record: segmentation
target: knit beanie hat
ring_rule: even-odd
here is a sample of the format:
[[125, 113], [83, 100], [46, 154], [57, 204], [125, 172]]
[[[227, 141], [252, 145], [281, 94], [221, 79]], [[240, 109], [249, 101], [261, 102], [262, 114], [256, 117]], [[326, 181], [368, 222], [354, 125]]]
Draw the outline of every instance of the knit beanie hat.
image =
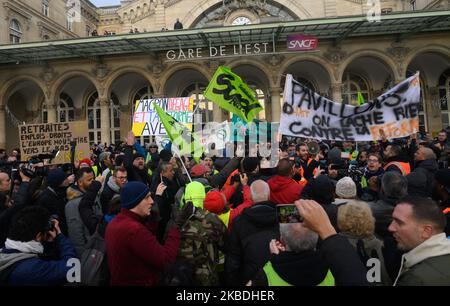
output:
[[150, 191], [149, 187], [145, 184], [141, 182], [136, 181], [132, 181], [125, 184], [120, 191], [120, 195], [121, 207], [129, 210], [137, 206], [147, 195]]
[[209, 211], [216, 214], [220, 214], [223, 212], [225, 205], [225, 199], [222, 193], [218, 190], [212, 190], [206, 194], [206, 197], [204, 203], [204, 208]]
[[337, 182], [336, 187], [336, 195], [340, 198], [347, 199], [351, 199], [355, 198], [357, 194], [357, 190], [356, 185], [353, 180], [349, 177], [344, 177]]
[[54, 189], [60, 186], [68, 176], [62, 169], [58, 168], [57, 169], [50, 171], [47, 178], [47, 182], [50, 187]]

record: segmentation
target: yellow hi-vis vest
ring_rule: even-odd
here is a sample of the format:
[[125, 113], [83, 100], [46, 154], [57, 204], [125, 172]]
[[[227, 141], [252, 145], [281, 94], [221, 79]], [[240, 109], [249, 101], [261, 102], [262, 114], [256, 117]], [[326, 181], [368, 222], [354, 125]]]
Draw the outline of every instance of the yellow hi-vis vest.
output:
[[[267, 278], [269, 287], [270, 286], [292, 286], [294, 285], [288, 283], [281, 278], [273, 268], [273, 267], [270, 261], [264, 265], [263, 269]], [[316, 286], [335, 286], [335, 281], [333, 276], [330, 270], [328, 270], [327, 274], [324, 280], [319, 284]]]
[[228, 212], [221, 214], [218, 216], [224, 224], [228, 230], [230, 216], [231, 210], [230, 208], [228, 211]]

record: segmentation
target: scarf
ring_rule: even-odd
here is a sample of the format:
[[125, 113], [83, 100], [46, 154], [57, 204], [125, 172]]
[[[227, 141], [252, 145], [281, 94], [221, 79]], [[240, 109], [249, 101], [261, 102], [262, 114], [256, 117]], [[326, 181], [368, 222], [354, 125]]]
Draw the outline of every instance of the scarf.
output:
[[42, 244], [40, 242], [33, 240], [28, 242], [24, 242], [7, 239], [5, 243], [5, 248], [9, 249], [13, 249], [19, 251], [23, 253], [41, 254], [44, 252], [44, 248]]

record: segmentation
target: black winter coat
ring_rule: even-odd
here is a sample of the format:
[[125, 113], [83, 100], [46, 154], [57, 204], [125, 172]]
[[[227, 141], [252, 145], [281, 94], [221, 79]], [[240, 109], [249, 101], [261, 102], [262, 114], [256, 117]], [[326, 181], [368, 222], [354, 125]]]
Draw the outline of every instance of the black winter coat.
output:
[[227, 255], [225, 261], [225, 272], [227, 285], [245, 285], [249, 280], [253, 279], [258, 272], [270, 258], [269, 244], [272, 239], [278, 239], [279, 235], [279, 226], [276, 215], [276, 206], [272, 202], [268, 201], [255, 204], [252, 207], [245, 209], [241, 215], [234, 219], [227, 246]]

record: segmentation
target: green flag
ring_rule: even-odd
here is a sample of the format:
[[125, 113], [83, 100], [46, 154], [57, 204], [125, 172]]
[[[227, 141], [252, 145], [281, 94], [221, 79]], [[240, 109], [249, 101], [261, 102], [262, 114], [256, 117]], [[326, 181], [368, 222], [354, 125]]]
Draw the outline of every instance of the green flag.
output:
[[200, 158], [203, 153], [204, 149], [200, 142], [195, 134], [190, 132], [188, 128], [179, 122], [160, 108], [157, 104], [153, 103], [153, 105], [167, 133], [173, 144], [177, 145], [179, 149], [181, 155], [186, 155], [193, 156], [194, 160], [198, 163]]
[[255, 94], [242, 80], [239, 76], [234, 73], [227, 67], [219, 66], [208, 86], [204, 93], [205, 97], [219, 105], [220, 107], [237, 115], [247, 122], [252, 122], [252, 120], [263, 108], [256, 98]]
[[365, 102], [364, 98], [361, 92], [358, 92], [357, 100], [358, 102], [358, 106], [360, 106], [364, 104]]

